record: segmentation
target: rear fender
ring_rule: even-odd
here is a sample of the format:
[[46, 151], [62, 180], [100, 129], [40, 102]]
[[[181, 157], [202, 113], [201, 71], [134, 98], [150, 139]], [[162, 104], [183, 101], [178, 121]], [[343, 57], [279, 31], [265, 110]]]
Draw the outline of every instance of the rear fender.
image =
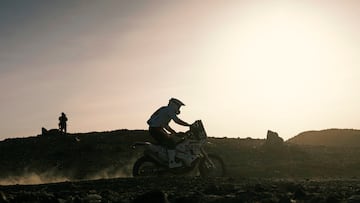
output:
[[137, 142], [131, 145], [132, 150], [133, 149], [136, 149], [137, 146], [146, 146], [144, 147], [152, 145], [150, 142]]

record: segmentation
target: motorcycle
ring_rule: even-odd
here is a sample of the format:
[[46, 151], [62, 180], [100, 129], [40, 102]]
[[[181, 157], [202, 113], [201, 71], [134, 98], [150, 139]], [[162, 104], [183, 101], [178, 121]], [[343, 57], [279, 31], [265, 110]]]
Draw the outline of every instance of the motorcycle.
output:
[[171, 168], [168, 167], [168, 158], [167, 149], [163, 146], [147, 142], [137, 142], [132, 145], [132, 148], [135, 149], [139, 146], [145, 147], [143, 154], [133, 165], [133, 177], [142, 176], [159, 176], [169, 174], [173, 174], [177, 175], [184, 174], [194, 171], [202, 177], [221, 177], [225, 175], [225, 166], [223, 160], [218, 156], [214, 154], [209, 154], [204, 150], [204, 146], [207, 142], [207, 136], [201, 120], [197, 120], [190, 126], [190, 130], [184, 133], [179, 134], [183, 137], [177, 142], [176, 149], [176, 153], [175, 160], [181, 163], [181, 167]]

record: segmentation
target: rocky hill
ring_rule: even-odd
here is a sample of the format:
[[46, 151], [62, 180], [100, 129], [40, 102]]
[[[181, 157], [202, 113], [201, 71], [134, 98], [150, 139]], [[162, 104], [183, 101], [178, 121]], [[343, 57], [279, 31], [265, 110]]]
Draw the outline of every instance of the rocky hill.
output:
[[288, 140], [287, 142], [302, 145], [324, 146], [341, 147], [360, 147], [360, 130], [348, 129], [326, 129], [328, 130], [314, 131], [309, 131], [301, 133], [298, 135]]
[[[32, 137], [8, 139], [0, 142], [0, 185], [9, 184], [34, 184], [52, 182], [106, 178], [131, 177], [132, 167], [136, 159], [143, 155], [141, 149], [134, 150], [130, 148], [131, 144], [137, 141], [153, 141], [146, 130], [118, 130], [106, 132], [94, 132], [63, 135], [55, 134], [41, 135]], [[206, 145], [206, 150], [210, 153], [214, 153], [222, 157], [227, 168], [227, 175], [231, 177], [278, 177], [282, 178], [291, 177], [360, 177], [360, 148], [347, 148], [319, 146], [305, 146], [288, 143], [275, 136], [268, 136], [268, 139], [212, 138], [207, 138], [210, 143]]]

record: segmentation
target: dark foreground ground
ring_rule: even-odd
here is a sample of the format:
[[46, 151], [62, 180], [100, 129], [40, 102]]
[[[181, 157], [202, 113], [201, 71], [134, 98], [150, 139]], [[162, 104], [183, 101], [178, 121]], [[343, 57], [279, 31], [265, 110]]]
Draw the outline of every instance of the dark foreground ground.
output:
[[105, 179], [89, 181], [56, 183], [36, 185], [22, 185], [0, 186], [1, 195], [0, 202], [14, 202], [19, 203], [23, 202], [70, 203], [86, 202], [90, 203], [101, 202], [187, 202], [295, 202], [360, 202], [360, 180], [300, 180], [242, 179], [225, 178], [203, 179], [196, 177], [164, 177], [160, 178], [131, 178]]

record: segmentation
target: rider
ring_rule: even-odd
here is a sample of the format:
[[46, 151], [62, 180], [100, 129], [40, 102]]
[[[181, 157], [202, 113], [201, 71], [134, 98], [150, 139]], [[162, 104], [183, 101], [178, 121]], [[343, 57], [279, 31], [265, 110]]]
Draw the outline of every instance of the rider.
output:
[[[169, 161], [169, 168], [173, 168], [181, 166], [181, 163], [177, 163], [175, 160], [176, 150], [175, 151], [176, 144], [174, 140], [171, 135], [177, 133], [169, 125], [169, 123], [172, 119], [176, 123], [183, 126], [191, 126], [188, 123], [178, 118], [177, 115], [180, 114], [180, 107], [186, 105], [179, 100], [175, 98], [171, 98], [167, 106], [160, 107], [156, 112], [155, 111], [147, 122], [149, 125], [149, 132], [152, 137], [162, 145], [166, 147], [168, 155]], [[168, 134], [165, 130], [166, 130], [172, 134]]]
[[59, 118], [59, 128], [60, 132], [64, 132], [66, 135], [67, 131], [67, 123], [65, 123], [69, 120], [68, 119], [65, 114], [66, 113], [62, 112], [60, 117]]

